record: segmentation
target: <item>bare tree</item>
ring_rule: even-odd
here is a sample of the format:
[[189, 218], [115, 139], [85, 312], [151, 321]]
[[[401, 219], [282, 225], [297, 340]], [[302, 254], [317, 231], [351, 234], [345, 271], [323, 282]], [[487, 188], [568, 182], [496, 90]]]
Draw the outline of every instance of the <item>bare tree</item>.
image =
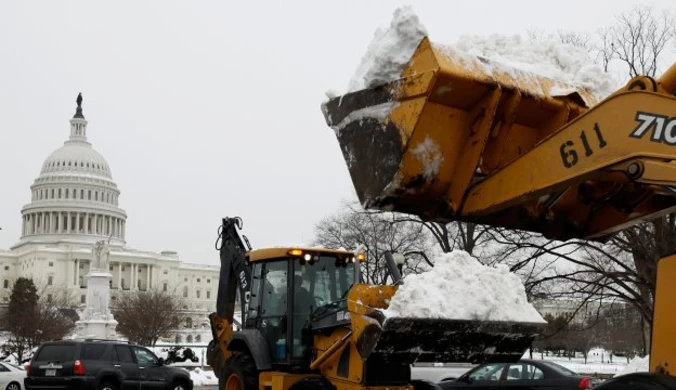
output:
[[131, 341], [141, 345], [154, 346], [160, 338], [169, 337], [172, 330], [178, 328], [185, 318], [181, 310], [180, 298], [173, 294], [156, 289], [145, 291], [139, 290], [119, 295], [114, 309], [110, 309], [118, 322], [117, 330]]
[[76, 315], [74, 310], [77, 305], [74, 292], [64, 287], [43, 287], [38, 302], [38, 316], [36, 320], [36, 325], [38, 330], [31, 341], [31, 346], [36, 347], [46, 341], [63, 338], [74, 330], [75, 326]]
[[604, 348], [613, 352], [610, 356], [611, 362], [613, 354], [625, 356], [627, 364], [634, 355], [641, 352], [644, 354], [646, 350], [642, 333], [642, 329], [643, 321], [641, 313], [634, 307], [619, 301], [611, 304], [604, 310], [599, 318], [597, 336], [601, 344]]
[[14, 283], [10, 299], [8, 312], [0, 321], [0, 327], [9, 337], [3, 348], [15, 356], [19, 362], [24, 362], [28, 358], [29, 352], [45, 341], [64, 337], [74, 329], [74, 320], [65, 312], [72, 301], [70, 293], [65, 289], [43, 288], [39, 291], [50, 291], [49, 294], [40, 294], [32, 279], [20, 277]]
[[616, 15], [617, 23], [610, 29], [611, 49], [616, 57], [626, 65], [630, 77], [646, 75], [654, 78], [659, 68], [658, 60], [667, 45], [674, 40], [673, 17], [667, 10], [658, 12], [648, 6], [635, 7], [632, 11]]
[[330, 248], [336, 248], [355, 249], [361, 245], [366, 253], [366, 266], [361, 270], [365, 281], [376, 284], [386, 284], [389, 276], [384, 256], [386, 251], [398, 252], [403, 254], [407, 260], [403, 269], [404, 273], [418, 273], [431, 266], [430, 256], [433, 243], [423, 224], [418, 221], [410, 221], [398, 218], [396, 214], [362, 209], [358, 204], [347, 203], [338, 212], [328, 216], [315, 225], [315, 235], [314, 244]]

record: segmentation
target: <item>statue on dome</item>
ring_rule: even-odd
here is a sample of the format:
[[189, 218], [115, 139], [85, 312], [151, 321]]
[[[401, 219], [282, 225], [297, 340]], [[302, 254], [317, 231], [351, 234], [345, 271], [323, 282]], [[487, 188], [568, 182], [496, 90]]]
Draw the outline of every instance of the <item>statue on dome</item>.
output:
[[104, 270], [108, 271], [108, 259], [110, 252], [108, 242], [101, 240], [102, 241], [97, 241], [92, 249], [92, 269]]
[[82, 100], [83, 100], [81, 92], [78, 95], [77, 100], [76, 98], [76, 102], [79, 108], [80, 107], [81, 107]]

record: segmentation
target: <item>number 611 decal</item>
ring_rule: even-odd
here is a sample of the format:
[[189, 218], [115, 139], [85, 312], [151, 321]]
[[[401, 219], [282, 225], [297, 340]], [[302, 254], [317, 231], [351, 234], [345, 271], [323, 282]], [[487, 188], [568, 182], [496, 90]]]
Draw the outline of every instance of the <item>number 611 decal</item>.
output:
[[[603, 137], [598, 123], [595, 123], [593, 131], [594, 135], [588, 136], [584, 130], [580, 133], [579, 138], [585, 157], [591, 157], [596, 150], [604, 148], [607, 144]], [[563, 164], [566, 168], [570, 168], [574, 166], [578, 163], [580, 158], [579, 147], [573, 140], [568, 140], [560, 145], [560, 153]]]

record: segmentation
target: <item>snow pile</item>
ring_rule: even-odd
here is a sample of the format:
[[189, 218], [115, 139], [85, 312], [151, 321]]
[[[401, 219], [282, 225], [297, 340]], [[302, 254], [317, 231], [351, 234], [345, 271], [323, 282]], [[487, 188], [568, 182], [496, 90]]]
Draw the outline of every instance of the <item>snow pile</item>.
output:
[[383, 311], [386, 317], [400, 317], [486, 320], [491, 321], [546, 322], [533, 306], [527, 300], [524, 286], [516, 274], [509, 272], [508, 266], [502, 265], [495, 267], [485, 266], [466, 252], [457, 250], [442, 255], [435, 260], [435, 266], [427, 272], [408, 275], [392, 298], [388, 309]]
[[[511, 36], [494, 34], [487, 36], [462, 36], [455, 44], [441, 44], [435, 41], [432, 45], [452, 61], [476, 69], [481, 69], [490, 77], [496, 73], [509, 74], [520, 79], [527, 80], [536, 74], [568, 85], [555, 86], [541, 92], [555, 96], [566, 95], [578, 89], [585, 89], [599, 101], [620, 87], [620, 83], [595, 62], [583, 48], [553, 40], [532, 40], [517, 35]], [[427, 30], [410, 6], [396, 8], [389, 26], [382, 26], [377, 29], [349, 83], [348, 93], [386, 83], [398, 79], [422, 39], [428, 35]], [[339, 92], [331, 90], [326, 93], [329, 98], [337, 97]]]
[[639, 357], [636, 357], [629, 362], [622, 371], [618, 372], [615, 376], [619, 376], [636, 372], [649, 372], [649, 355], [644, 356], [643, 358]]
[[[398, 7], [394, 12], [389, 28], [382, 27], [378, 28], [349, 84], [348, 93], [385, 83], [398, 78], [423, 37], [427, 35], [427, 30], [420, 22], [418, 17], [410, 6]], [[331, 91], [326, 94], [330, 96], [336, 92]]]
[[192, 371], [190, 371], [190, 375], [194, 386], [209, 386], [218, 385], [218, 379], [213, 371], [209, 370], [204, 370], [197, 368]]
[[[434, 44], [439, 49], [450, 57], [463, 57], [458, 51], [477, 58], [475, 62], [483, 64], [491, 70], [504, 71], [518, 72], [522, 77], [524, 72], [530, 73], [553, 79], [568, 84], [574, 88], [587, 89], [599, 99], [603, 98], [619, 88], [619, 84], [610, 73], [604, 72], [602, 67], [594, 63], [588, 52], [581, 47], [552, 40], [539, 40], [525, 39], [519, 35], [507, 36], [494, 34], [487, 36], [464, 36], [453, 46]], [[573, 88], [566, 88], [556, 87], [547, 92], [554, 96], [567, 94], [573, 92]], [[493, 64], [486, 64], [478, 60], [477, 56], [488, 60]]]

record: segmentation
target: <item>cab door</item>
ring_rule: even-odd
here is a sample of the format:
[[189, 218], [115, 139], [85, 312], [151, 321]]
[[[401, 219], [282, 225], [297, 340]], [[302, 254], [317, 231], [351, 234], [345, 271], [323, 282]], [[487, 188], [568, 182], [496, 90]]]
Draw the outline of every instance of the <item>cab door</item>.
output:
[[267, 341], [270, 353], [272, 363], [289, 363], [289, 357], [288, 340], [289, 320], [287, 316], [288, 310], [288, 281], [290, 262], [287, 260], [264, 262], [262, 268], [261, 288], [262, 292], [260, 296], [260, 309], [258, 313], [257, 326]]

